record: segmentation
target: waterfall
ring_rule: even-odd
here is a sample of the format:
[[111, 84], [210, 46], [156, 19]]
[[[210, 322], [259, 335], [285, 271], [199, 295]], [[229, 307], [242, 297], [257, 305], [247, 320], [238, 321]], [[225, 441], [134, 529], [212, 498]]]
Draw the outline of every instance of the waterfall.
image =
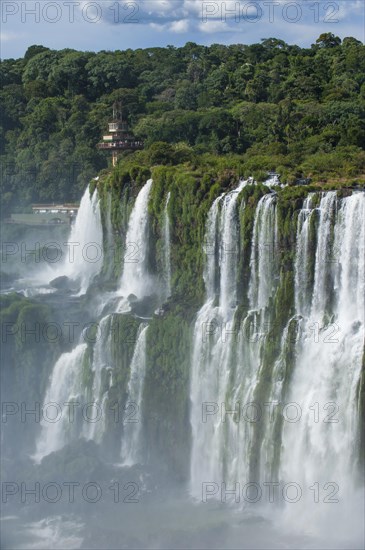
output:
[[[76, 403], [81, 404], [83, 391], [82, 384], [82, 366], [87, 346], [86, 344], [80, 343], [70, 352], [62, 354], [54, 366], [50, 381], [45, 397], [43, 407], [43, 417], [41, 421], [41, 431], [37, 443], [34, 459], [39, 462], [43, 457], [61, 448], [71, 439], [78, 436], [79, 428], [79, 421], [78, 414], [79, 408]], [[66, 404], [75, 403], [75, 406]]]
[[122, 296], [126, 297], [133, 293], [137, 298], [141, 298], [152, 292], [153, 288], [153, 283], [148, 271], [148, 202], [150, 193], [152, 186], [152, 181], [150, 178], [139, 193], [129, 219], [126, 241], [126, 251], [124, 257], [124, 266], [119, 291]]
[[124, 424], [121, 454], [124, 465], [132, 465], [136, 463], [141, 462], [143, 458], [141, 437], [142, 431], [142, 403], [144, 382], [146, 367], [146, 341], [148, 325], [142, 323], [139, 328], [137, 339], [130, 367], [130, 374], [127, 391], [127, 404], [132, 410], [132, 414]]
[[106, 210], [105, 217], [106, 249], [104, 252], [105, 258], [104, 264], [106, 267], [106, 271], [105, 276], [107, 280], [110, 279], [113, 271], [114, 263], [114, 255], [115, 247], [113, 230], [112, 221], [112, 194], [108, 193]]
[[251, 308], [255, 309], [259, 309], [267, 305], [269, 299], [272, 295], [275, 283], [275, 271], [277, 240], [276, 199], [276, 194], [267, 194], [261, 198], [256, 209], [253, 232], [251, 257], [250, 264], [251, 278], [249, 292], [249, 296]]
[[171, 293], [171, 256], [170, 233], [170, 221], [168, 211], [168, 207], [171, 195], [171, 192], [168, 192], [164, 212], [164, 225], [163, 229], [164, 233], [164, 256], [165, 288], [165, 292], [166, 298], [170, 297]]
[[67, 243], [67, 255], [66, 260], [62, 265], [58, 271], [58, 275], [65, 275], [72, 280], [77, 282], [80, 288], [79, 293], [84, 294], [87, 290], [94, 277], [100, 272], [103, 262], [103, 235], [100, 212], [100, 206], [97, 189], [96, 188], [91, 198], [88, 186], [81, 200], [77, 216]]
[[[241, 181], [237, 188], [216, 198], [207, 215], [203, 248], [206, 257], [203, 274], [206, 292], [205, 302], [198, 312], [194, 323], [190, 379], [190, 419], [192, 434], [190, 473], [190, 494], [201, 499], [202, 482], [226, 483], [231, 489], [235, 482], [260, 482], [297, 483], [306, 494], [294, 510], [300, 517], [297, 524], [308, 522], [314, 532], [318, 523], [313, 513], [326, 514], [325, 505], [313, 507], [311, 488], [318, 483], [325, 496], [335, 485], [346, 500], [356, 493], [354, 466], [358, 458], [360, 433], [359, 398], [365, 322], [365, 195], [359, 192], [343, 198], [336, 192], [309, 193], [301, 208], [288, 200], [289, 210], [295, 208], [289, 242], [292, 247], [280, 255], [280, 223], [284, 223], [278, 204], [280, 193], [267, 193], [259, 199], [254, 212], [248, 212], [250, 201], [239, 204], [240, 193], [247, 182]], [[112, 364], [110, 315], [101, 319], [98, 336], [93, 346], [80, 343], [72, 352], [63, 354], [55, 364], [44, 402], [62, 403], [62, 420], [56, 423], [43, 421], [36, 454], [38, 459], [81, 435], [101, 443], [105, 428], [104, 422], [80, 425], [81, 415], [77, 413], [73, 423], [69, 422], [68, 407], [63, 403], [93, 401], [103, 412], [110, 386]], [[118, 293], [126, 298], [131, 292], [141, 299], [153, 291], [154, 282], [148, 270], [149, 234], [148, 205], [152, 184], [150, 179], [139, 192], [129, 219], [123, 270]], [[143, 396], [148, 355], [147, 345], [148, 323], [142, 322], [139, 327], [124, 392], [130, 413], [123, 426], [120, 453], [123, 466], [144, 462]], [[169, 192], [164, 207], [162, 228], [162, 269], [166, 295], [171, 291]], [[251, 246], [246, 258], [242, 255], [240, 219], [252, 221]], [[284, 417], [283, 410], [287, 402], [296, 404], [297, 422]], [[281, 519], [293, 524], [293, 510], [284, 503]], [[248, 283], [240, 294], [242, 267], [249, 272]], [[89, 365], [88, 384], [84, 382], [85, 365]], [[265, 410], [266, 403], [277, 406], [270, 413]], [[279, 258], [285, 255], [285, 264], [279, 265]], [[350, 513], [340, 506], [341, 513]]]
[[310, 227], [312, 216], [315, 211], [311, 209], [314, 193], [310, 193], [303, 203], [303, 206], [299, 213], [297, 227], [295, 269], [295, 301], [296, 311], [299, 313], [308, 314], [308, 304], [310, 304], [310, 296], [312, 292], [312, 274], [310, 268], [311, 253], [310, 246]]
[[[293, 480], [305, 487], [318, 483], [322, 491], [326, 484], [336, 484], [328, 488], [338, 488], [336, 494], [341, 506], [353, 502], [356, 497], [356, 477], [354, 473], [360, 432], [358, 399], [364, 339], [365, 290], [364, 286], [365, 198], [364, 193], [355, 193], [351, 196], [338, 200], [334, 193], [325, 193], [321, 199], [318, 238], [315, 259], [315, 271], [313, 295], [306, 308], [310, 313], [303, 323], [303, 329], [297, 347], [297, 359], [292, 379], [289, 400], [299, 403], [303, 413], [299, 423], [285, 423], [283, 433], [283, 447], [280, 465], [280, 475], [283, 481]], [[306, 507], [303, 499], [301, 513], [303, 522], [312, 520], [313, 507]], [[328, 513], [322, 497], [316, 513]], [[301, 280], [297, 275], [296, 282]]]
[[221, 236], [219, 252], [220, 282], [220, 288], [219, 305], [224, 317], [231, 317], [236, 305], [237, 279], [238, 238], [238, 227], [236, 218], [237, 214], [236, 206], [238, 197], [240, 192], [247, 183], [243, 180], [237, 189], [226, 194], [222, 199], [220, 223], [220, 229], [219, 231]]
[[327, 303], [329, 283], [327, 275], [330, 275], [329, 265], [331, 245], [331, 231], [333, 224], [333, 217], [335, 214], [335, 207], [337, 199], [336, 191], [323, 193], [319, 208], [320, 214], [318, 233], [318, 242], [316, 251], [314, 283], [311, 308], [312, 315], [319, 315], [325, 311]]
[[217, 261], [217, 255], [219, 246], [219, 242], [217, 237], [219, 208], [220, 202], [224, 195], [220, 195], [214, 202], [208, 214], [206, 226], [206, 232], [204, 244], [204, 250], [206, 258], [206, 262], [203, 275], [206, 289], [207, 299], [208, 302], [215, 299], [216, 292], [216, 283], [217, 271], [216, 267]]
[[[242, 181], [238, 188], [215, 200], [208, 215], [206, 227], [205, 248], [207, 258], [204, 276], [208, 298], [198, 314], [194, 329], [194, 338], [190, 395], [191, 409], [192, 444], [190, 489], [192, 494], [200, 496], [202, 480], [214, 480], [220, 477], [224, 452], [224, 431], [218, 415], [208, 423], [202, 423], [203, 403], [209, 402], [215, 404], [205, 406], [209, 408], [225, 400], [230, 370], [232, 331], [236, 306], [238, 241], [237, 206], [238, 197], [246, 182]], [[215, 291], [218, 269], [220, 274], [218, 304], [215, 304]]]
[[[211, 243], [204, 276], [207, 293], [207, 300], [200, 312], [195, 326], [191, 390], [193, 446], [191, 464], [191, 493], [198, 495], [203, 480], [213, 481], [247, 479], [250, 471], [249, 465], [253, 433], [253, 429], [249, 422], [243, 423], [236, 420], [240, 415], [240, 406], [253, 400], [254, 393], [259, 380], [261, 361], [261, 350], [260, 331], [264, 331], [265, 309], [275, 289], [277, 233], [276, 194], [267, 194], [259, 201], [255, 214], [250, 263], [251, 274], [248, 292], [252, 309], [239, 327], [234, 322], [237, 294], [238, 244], [239, 226], [236, 214], [237, 191], [215, 199], [207, 218], [206, 237]], [[214, 301], [218, 267], [220, 272], [219, 291], [219, 307], [214, 307]], [[213, 408], [215, 412], [202, 422], [203, 407]], [[218, 249], [219, 266], [215, 265]], [[202, 405], [209, 401], [211, 405]]]
[[[359, 393], [364, 338], [365, 244], [364, 193], [357, 193], [345, 198], [338, 198], [336, 191], [318, 194], [310, 192], [298, 214], [296, 229], [296, 245], [293, 256], [294, 313], [277, 337], [279, 350], [271, 361], [264, 357], [272, 342], [271, 333], [276, 322], [272, 299], [276, 294], [279, 266], [277, 261], [278, 231], [275, 194], [266, 194], [257, 204], [253, 225], [248, 292], [250, 309], [239, 325], [235, 323], [237, 292], [237, 257], [228, 256], [233, 263], [224, 266], [222, 259], [223, 241], [233, 242], [238, 234], [237, 220], [230, 209], [232, 198], [227, 194], [215, 200], [208, 215], [206, 225], [206, 264], [204, 274], [207, 296], [195, 322], [190, 391], [192, 439], [190, 490], [192, 495], [201, 498], [202, 482], [226, 483], [231, 488], [237, 482], [264, 482], [297, 483], [307, 495], [295, 509], [285, 506], [283, 518], [291, 525], [300, 508], [301, 522], [315, 525], [316, 510], [327, 514], [326, 505], [315, 507], [307, 500], [316, 482], [322, 488], [322, 500], [337, 484], [350, 503], [355, 490], [356, 477], [353, 471], [359, 452], [360, 425], [359, 414]], [[301, 419], [292, 423], [293, 407], [286, 417], [282, 412], [287, 403], [295, 403]], [[351, 514], [348, 508], [341, 507], [341, 513]], [[256, 407], [249, 412], [247, 405], [251, 403]]]
[[[36, 452], [34, 456], [37, 460], [50, 453], [61, 448], [70, 441], [81, 436], [100, 442], [105, 429], [105, 405], [110, 385], [108, 378], [111, 374], [112, 365], [111, 354], [111, 338], [110, 327], [111, 315], [107, 315], [98, 323], [95, 342], [88, 342], [93, 345], [91, 368], [92, 382], [91, 390], [86, 387], [83, 378], [83, 373], [88, 364], [89, 358], [85, 359], [87, 344], [81, 343], [69, 353], [63, 353], [54, 366], [46, 393], [44, 404], [52, 402], [61, 408], [61, 419], [55, 423], [45, 421], [41, 423], [41, 432], [37, 442]], [[153, 180], [149, 180], [138, 195], [131, 213], [128, 226], [124, 269], [120, 289], [126, 294], [133, 292], [142, 297], [153, 288], [148, 272], [147, 265], [148, 239], [148, 200]], [[100, 215], [99, 204], [96, 190], [91, 200], [87, 190], [82, 199], [78, 217], [70, 237], [69, 243], [81, 242], [86, 245], [92, 241], [87, 236], [96, 239], [97, 234], [101, 244], [103, 232], [99, 231]], [[144, 376], [145, 352], [145, 332], [142, 331], [137, 343], [131, 367], [133, 374], [128, 391], [134, 400], [141, 406], [143, 379], [140, 386], [135, 382], [136, 376]], [[78, 415], [77, 420], [70, 422], [69, 412], [64, 403], [76, 401], [81, 405], [90, 404], [88, 411], [83, 411], [83, 421]], [[80, 271], [84, 290], [88, 289], [85, 281], [90, 281], [96, 272], [86, 271], [84, 263], [74, 263], [72, 273], [77, 277], [76, 266]], [[132, 447], [127, 459], [132, 460], [133, 456], [138, 454], [139, 426], [133, 433], [129, 431], [129, 442]]]
[[[59, 414], [59, 418], [56, 423], [44, 418], [41, 422], [41, 430], [34, 459], [38, 460], [49, 453], [60, 449], [66, 444], [80, 436], [100, 442], [104, 432], [106, 413], [104, 407], [109, 385], [109, 378], [111, 370], [111, 339], [110, 324], [111, 316], [105, 316], [97, 326], [91, 364], [92, 386], [89, 391], [84, 383], [85, 369], [89, 368], [88, 361], [86, 357], [87, 343], [79, 343], [72, 351], [62, 354], [54, 366], [44, 400], [43, 409], [50, 403], [54, 404]], [[75, 403], [73, 413], [67, 403]], [[103, 373], [106, 378], [102, 385]], [[86, 339], [85, 333], [81, 339]], [[50, 411], [54, 413], [51, 406]], [[87, 340], [91, 340], [88, 335]], [[87, 404], [87, 408], [83, 407]]]
[[[224, 407], [223, 414], [228, 410], [238, 411], [224, 422], [226, 433], [225, 440], [227, 446], [225, 475], [228, 482], [235, 483], [235, 479], [244, 479], [257, 480], [259, 460], [256, 460], [259, 422], [250, 419], [260, 414], [261, 405], [256, 398], [261, 382], [263, 363], [263, 354], [266, 340], [266, 336], [270, 329], [269, 300], [273, 296], [277, 283], [277, 262], [278, 230], [277, 223], [276, 194], [272, 193], [263, 196], [258, 202], [255, 213], [252, 240], [250, 262], [250, 277], [248, 287], [248, 297], [251, 308], [241, 323], [241, 327], [236, 327], [237, 336], [232, 343], [232, 365], [230, 390], [226, 397], [227, 402]], [[254, 404], [251, 408], [250, 403]]]
[[[110, 325], [112, 316], [108, 315], [101, 320], [98, 326], [96, 334], [91, 368], [93, 376], [93, 382], [89, 401], [95, 408], [93, 415], [100, 414], [100, 419], [96, 422], [84, 422], [82, 433], [88, 439], [93, 439], [99, 442], [104, 432], [105, 424], [106, 412], [104, 408], [105, 401], [109, 387], [109, 378], [111, 375], [112, 366], [111, 353], [111, 334]], [[106, 379], [102, 384], [103, 373]]]
[[[154, 285], [148, 270], [148, 202], [153, 180], [149, 179], [141, 190], [136, 199], [129, 221], [126, 242], [126, 252], [124, 258], [124, 268], [120, 287], [120, 291], [126, 296], [131, 293], [141, 299], [153, 291]], [[142, 460], [141, 441], [142, 428], [141, 423], [141, 415], [144, 379], [146, 366], [146, 337], [148, 325], [141, 323], [130, 367], [130, 377], [127, 390], [128, 400], [136, 409], [138, 417], [136, 424], [132, 419], [124, 424], [121, 453], [124, 464], [130, 465]], [[128, 249], [132, 247], [132, 253]]]
[[[74, 414], [65, 403], [76, 401], [83, 405], [85, 391], [82, 378], [84, 359], [87, 346], [82, 340], [80, 344], [75, 347], [71, 352], [63, 353], [54, 366], [44, 400], [43, 408], [49, 403], [54, 403], [61, 417], [55, 422], [51, 422], [46, 418], [41, 421], [41, 431], [36, 446], [36, 451], [34, 457], [37, 460], [48, 454], [61, 448], [69, 441], [79, 436], [81, 426], [78, 418], [70, 417]], [[59, 269], [58, 275], [65, 275], [79, 284], [79, 294], [84, 294], [95, 276], [100, 272], [103, 261], [103, 235], [98, 194], [96, 188], [91, 198], [88, 187], [83, 195], [75, 222], [72, 228], [67, 245], [67, 259]]]

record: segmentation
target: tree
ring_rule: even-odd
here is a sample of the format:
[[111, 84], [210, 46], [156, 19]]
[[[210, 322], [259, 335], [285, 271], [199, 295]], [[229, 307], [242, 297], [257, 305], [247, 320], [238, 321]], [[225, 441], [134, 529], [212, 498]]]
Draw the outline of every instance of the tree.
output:
[[330, 48], [334, 47], [342, 45], [341, 44], [341, 39], [337, 36], [336, 36], [332, 33], [322, 33], [316, 41], [316, 45], [317, 44], [319, 48]]
[[154, 142], [149, 149], [149, 158], [151, 165], [166, 164], [173, 164], [174, 151], [173, 147], [169, 143], [163, 142]]
[[27, 62], [36, 55], [43, 52], [48, 51], [49, 51], [49, 48], [47, 48], [41, 45], [33, 45], [29, 47], [24, 55], [24, 60]]
[[193, 110], [197, 107], [198, 86], [184, 79], [176, 89], [175, 102], [175, 107], [178, 109], [182, 109]]
[[273, 38], [264, 38], [266, 39], [261, 39], [262, 45], [269, 50], [287, 50], [288, 48], [288, 44], [284, 41], [279, 39]]

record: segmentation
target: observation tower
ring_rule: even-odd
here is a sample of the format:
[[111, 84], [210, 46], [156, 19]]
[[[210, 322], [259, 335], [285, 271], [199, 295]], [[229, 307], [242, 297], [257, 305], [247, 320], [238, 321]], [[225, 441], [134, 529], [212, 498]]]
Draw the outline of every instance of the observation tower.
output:
[[108, 124], [108, 135], [104, 135], [102, 141], [96, 145], [98, 149], [111, 151], [112, 155], [112, 163], [114, 167], [118, 159], [118, 154], [122, 151], [131, 151], [143, 149], [143, 142], [136, 140], [134, 136], [129, 131], [127, 120], [123, 118], [121, 101], [113, 104], [113, 119]]

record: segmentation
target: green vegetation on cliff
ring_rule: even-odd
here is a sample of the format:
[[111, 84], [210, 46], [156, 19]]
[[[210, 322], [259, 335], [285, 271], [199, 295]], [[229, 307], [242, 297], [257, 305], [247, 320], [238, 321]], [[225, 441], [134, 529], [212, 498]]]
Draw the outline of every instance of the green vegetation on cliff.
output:
[[70, 50], [55, 51], [41, 46], [30, 46], [23, 59], [6, 59], [0, 63], [1, 93], [0, 157], [3, 165], [2, 196], [4, 208], [26, 205], [33, 201], [76, 200], [92, 177], [111, 162], [107, 154], [95, 149], [110, 116], [113, 101], [121, 99], [135, 135], [145, 141], [146, 150], [130, 155], [135, 167], [134, 180], [146, 178], [139, 166], [178, 165], [188, 162], [203, 169], [212, 162], [227, 167], [233, 161], [242, 174], [257, 176], [260, 181], [267, 170], [276, 169], [288, 183], [300, 177], [312, 177], [313, 181], [364, 181], [365, 151], [365, 45], [353, 38], [345, 38], [343, 42], [329, 34], [324, 34], [309, 48], [301, 48], [273, 38], [262, 40], [260, 44], [226, 46], [215, 44], [209, 47], [188, 43], [182, 48], [169, 47], [95, 53]]

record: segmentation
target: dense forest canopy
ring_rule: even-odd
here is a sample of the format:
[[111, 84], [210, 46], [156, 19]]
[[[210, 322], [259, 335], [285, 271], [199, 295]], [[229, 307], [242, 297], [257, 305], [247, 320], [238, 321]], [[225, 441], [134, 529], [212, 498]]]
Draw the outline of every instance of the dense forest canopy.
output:
[[135, 135], [145, 141], [145, 150], [132, 155], [135, 161], [145, 165], [189, 163], [197, 164], [201, 158], [239, 156], [244, 170], [255, 175], [274, 168], [290, 183], [301, 177], [312, 177], [314, 181], [349, 180], [363, 179], [365, 170], [365, 45], [350, 36], [342, 41], [331, 33], [325, 33], [309, 48], [302, 48], [274, 38], [262, 39], [260, 43], [249, 45], [238, 44], [228, 46], [214, 44], [209, 47], [188, 43], [179, 49], [173, 46], [121, 51], [81, 52], [69, 49], [57, 51], [36, 45], [30, 47], [22, 59], [6, 59], [1, 62], [1, 112], [0, 151], [2, 167], [2, 199], [5, 210], [36, 201], [76, 200], [92, 177], [111, 162], [109, 156], [95, 147], [105, 129], [114, 100], [121, 99]]

